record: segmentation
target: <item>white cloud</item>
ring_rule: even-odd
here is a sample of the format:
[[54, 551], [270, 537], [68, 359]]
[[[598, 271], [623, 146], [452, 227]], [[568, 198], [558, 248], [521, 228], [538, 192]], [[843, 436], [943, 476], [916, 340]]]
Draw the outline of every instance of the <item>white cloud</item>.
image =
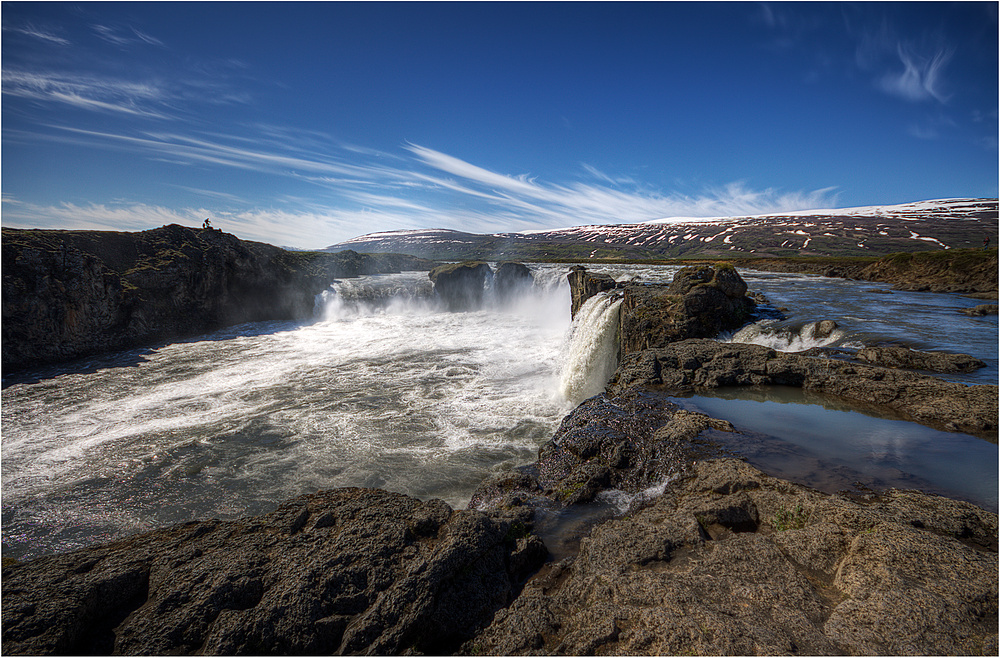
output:
[[933, 55], [920, 55], [901, 43], [897, 47], [897, 53], [903, 70], [886, 73], [879, 81], [879, 85], [882, 90], [910, 101], [921, 101], [933, 99], [945, 104], [950, 96], [944, 92], [942, 74], [944, 68], [951, 58], [953, 52], [946, 50], [937, 50]]
[[3, 29], [22, 34], [53, 44], [60, 45], [71, 45], [70, 41], [64, 38], [40, 28], [32, 24], [28, 24], [20, 27], [12, 27], [4, 26]]

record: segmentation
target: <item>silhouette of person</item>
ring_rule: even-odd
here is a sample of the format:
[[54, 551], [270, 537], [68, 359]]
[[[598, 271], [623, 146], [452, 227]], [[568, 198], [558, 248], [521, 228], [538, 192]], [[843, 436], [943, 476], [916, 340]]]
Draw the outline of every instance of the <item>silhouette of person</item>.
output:
[[212, 227], [211, 227], [209, 218], [206, 218], [203, 223], [203, 229], [206, 229], [211, 230]]

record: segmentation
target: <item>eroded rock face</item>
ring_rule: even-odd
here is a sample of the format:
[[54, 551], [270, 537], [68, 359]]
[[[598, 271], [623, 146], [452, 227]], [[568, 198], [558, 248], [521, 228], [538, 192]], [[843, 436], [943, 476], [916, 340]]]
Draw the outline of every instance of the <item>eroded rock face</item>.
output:
[[691, 338], [711, 338], [724, 331], [737, 329], [752, 319], [756, 304], [752, 298], [746, 296], [747, 286], [734, 268], [725, 266], [711, 267], [687, 267], [677, 272], [671, 284], [664, 286], [624, 284], [625, 293], [621, 309], [620, 339], [622, 355], [645, 349], [664, 346], [675, 341]]
[[486, 282], [493, 277], [492, 269], [485, 262], [464, 262], [436, 267], [429, 272], [429, 277], [433, 281], [436, 295], [445, 302], [451, 311], [462, 311], [476, 309], [482, 304]]
[[545, 497], [560, 505], [571, 505], [590, 502], [601, 490], [616, 489], [634, 493], [661, 482], [685, 469], [697, 453], [689, 442], [705, 429], [734, 430], [728, 422], [683, 410], [660, 394], [633, 389], [614, 397], [599, 395], [588, 399], [566, 416], [552, 438], [539, 449], [538, 459], [531, 467], [499, 474], [485, 481], [471, 497], [470, 508], [490, 509], [511, 508], [526, 504], [533, 498]]
[[567, 277], [570, 285], [571, 301], [571, 316], [575, 318], [577, 312], [589, 298], [600, 292], [615, 289], [618, 285], [609, 274], [587, 272], [583, 266], [573, 266]]
[[779, 385], [793, 386], [853, 400], [860, 404], [887, 408], [919, 422], [951, 431], [962, 431], [996, 441], [998, 387], [994, 385], [964, 385], [909, 371], [858, 364], [836, 359], [817, 358], [790, 353], [782, 353], [763, 346], [694, 339], [674, 343], [662, 348], [634, 353], [626, 356], [608, 386], [609, 393], [618, 394], [631, 387], [655, 386], [677, 391], [726, 386]]
[[769, 476], [737, 460], [703, 460], [652, 504], [628, 517], [601, 523], [582, 541], [579, 555], [550, 566], [532, 580], [510, 607], [498, 613], [490, 626], [462, 647], [465, 653], [495, 655], [589, 655], [932, 654], [995, 654], [997, 650], [997, 516], [966, 503], [895, 489], [865, 502], [823, 494]]
[[530, 289], [534, 284], [534, 278], [529, 268], [522, 263], [510, 262], [500, 262], [494, 272], [493, 285], [494, 291], [499, 301], [505, 302], [510, 300]]
[[440, 500], [421, 501], [399, 494], [367, 489], [338, 489], [291, 500], [273, 513], [243, 520], [194, 522], [106, 544], [3, 568], [3, 652], [9, 654], [273, 654], [399, 654], [409, 651], [438, 655], [452, 652], [516, 593], [521, 580], [537, 568], [547, 554], [524, 528], [476, 511], [454, 511]]

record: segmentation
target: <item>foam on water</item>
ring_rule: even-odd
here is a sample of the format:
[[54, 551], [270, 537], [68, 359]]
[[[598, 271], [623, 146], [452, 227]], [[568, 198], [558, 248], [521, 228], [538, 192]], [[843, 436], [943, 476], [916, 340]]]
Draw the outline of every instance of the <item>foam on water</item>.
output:
[[784, 352], [801, 352], [812, 348], [830, 346], [839, 344], [849, 335], [843, 330], [838, 328], [826, 335], [816, 336], [818, 322], [809, 322], [801, 326], [785, 325], [774, 319], [765, 319], [745, 326], [733, 333], [719, 336], [721, 342], [739, 343], [760, 345]]

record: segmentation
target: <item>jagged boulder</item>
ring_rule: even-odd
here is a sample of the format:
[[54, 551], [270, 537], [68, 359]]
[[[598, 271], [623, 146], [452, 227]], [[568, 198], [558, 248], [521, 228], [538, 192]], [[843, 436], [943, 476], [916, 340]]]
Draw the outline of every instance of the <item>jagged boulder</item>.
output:
[[501, 262], [494, 273], [493, 284], [493, 289], [497, 297], [501, 302], [508, 301], [530, 289], [534, 284], [534, 278], [529, 268], [522, 263], [512, 262]]
[[294, 499], [270, 514], [241, 520], [192, 522], [107, 544], [3, 567], [2, 649], [5, 654], [259, 654], [402, 654], [408, 651], [438, 656], [453, 652], [516, 594], [523, 579], [537, 568], [547, 555], [529, 532], [530, 518], [513, 523], [476, 511], [455, 511], [438, 499], [424, 502], [403, 495], [372, 489], [337, 489]]
[[435, 293], [447, 306], [450, 311], [460, 311], [473, 310], [481, 306], [487, 281], [493, 279], [493, 273], [488, 264], [483, 262], [468, 261], [460, 263], [449, 264], [436, 267], [429, 272], [429, 277], [434, 284]]
[[713, 337], [723, 331], [736, 329], [752, 319], [756, 304], [752, 298], [746, 296], [747, 286], [733, 267], [727, 265], [684, 268], [677, 272], [671, 284], [666, 286], [634, 284], [625, 284], [619, 332], [622, 355], [649, 348], [660, 347], [678, 340]]
[[997, 515], [966, 503], [910, 491], [894, 490], [862, 500], [820, 493], [765, 474], [732, 458], [699, 461], [650, 505], [625, 517], [605, 521], [581, 541], [579, 555], [548, 566], [529, 582], [513, 604], [496, 615], [491, 625], [462, 647], [462, 653], [480, 655], [810, 655], [997, 654]]

